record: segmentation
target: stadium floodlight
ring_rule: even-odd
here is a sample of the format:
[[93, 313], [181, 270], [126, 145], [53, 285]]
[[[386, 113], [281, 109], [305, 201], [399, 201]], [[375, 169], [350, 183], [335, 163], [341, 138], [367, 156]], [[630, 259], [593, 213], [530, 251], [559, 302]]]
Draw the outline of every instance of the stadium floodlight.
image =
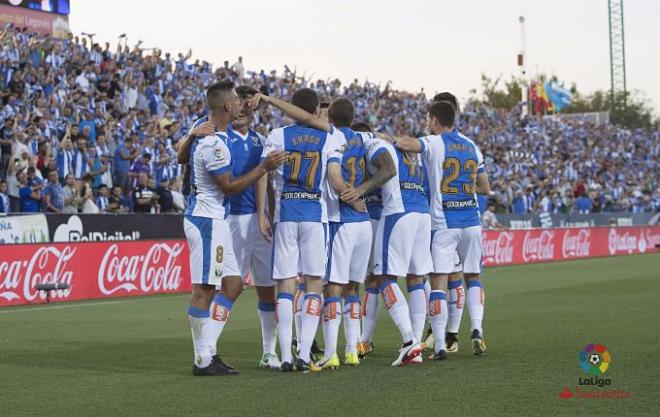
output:
[[625, 109], [627, 96], [626, 77], [625, 47], [624, 26], [623, 0], [608, 0], [609, 34], [610, 60], [611, 90], [612, 110], [616, 107], [618, 102], [616, 99], [619, 95], [623, 94], [623, 105]]
[[50, 301], [50, 295], [51, 291], [56, 290], [65, 290], [70, 288], [70, 285], [67, 283], [39, 283], [35, 285], [35, 289], [39, 291], [46, 291], [46, 302], [49, 303]]

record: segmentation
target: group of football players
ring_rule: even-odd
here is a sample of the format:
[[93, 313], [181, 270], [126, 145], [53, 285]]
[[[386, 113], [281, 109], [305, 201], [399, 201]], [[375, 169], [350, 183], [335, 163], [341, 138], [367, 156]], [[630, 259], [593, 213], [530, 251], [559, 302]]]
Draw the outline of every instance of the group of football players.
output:
[[[464, 303], [470, 312], [472, 350], [476, 356], [486, 351], [483, 335], [484, 294], [481, 282], [481, 227], [476, 195], [491, 193], [482, 155], [475, 143], [456, 130], [457, 100], [451, 93], [437, 94], [427, 112], [428, 136], [422, 138], [396, 137], [372, 132], [366, 123], [354, 121], [354, 105], [348, 98], [338, 98], [322, 109], [316, 91], [304, 87], [294, 93], [290, 102], [264, 95], [249, 86], [236, 87], [229, 81], [219, 81], [207, 89], [208, 115], [200, 119], [179, 146], [177, 160], [188, 165], [192, 193], [183, 221], [190, 252], [192, 295], [188, 311], [194, 347], [193, 375], [230, 375], [238, 372], [217, 354], [217, 343], [234, 304], [243, 289], [243, 278], [251, 273], [256, 289], [263, 344], [261, 367], [290, 371], [312, 372], [340, 367], [337, 344], [342, 317], [346, 342], [344, 364], [355, 366], [373, 350], [372, 338], [380, 310], [380, 298], [402, 336], [402, 345], [392, 367], [422, 362], [423, 349], [433, 349], [430, 360], [445, 360], [448, 352], [458, 351], [457, 335]], [[251, 128], [255, 111], [271, 104], [297, 123], [274, 129], [265, 139]], [[321, 358], [312, 354], [319, 322], [325, 343]], [[398, 278], [406, 278], [408, 299], [397, 284]], [[359, 284], [365, 284], [364, 299], [360, 299]], [[423, 340], [425, 324], [431, 322], [427, 337]], [[279, 341], [281, 361], [275, 351]]]

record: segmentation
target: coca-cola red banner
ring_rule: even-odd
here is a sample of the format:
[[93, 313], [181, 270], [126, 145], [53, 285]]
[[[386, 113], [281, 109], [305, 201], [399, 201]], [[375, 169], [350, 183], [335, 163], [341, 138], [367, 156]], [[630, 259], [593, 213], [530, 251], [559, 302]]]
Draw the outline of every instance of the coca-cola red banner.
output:
[[[13, 305], [45, 303], [47, 294], [34, 288], [38, 283], [68, 283], [69, 289], [51, 291], [50, 300], [63, 301], [190, 291], [188, 246], [184, 240], [166, 240], [162, 241], [119, 241], [115, 242], [35, 244], [13, 245], [0, 251], [0, 307]], [[656, 252], [660, 251], [660, 226], [641, 226], [639, 227], [595, 228], [570, 228], [488, 231], [483, 232], [483, 266], [508, 265]]]
[[660, 243], [660, 226], [641, 226], [637, 227], [615, 227], [534, 229], [524, 230], [486, 231], [483, 234], [483, 256], [482, 261], [484, 266], [504, 265], [567, 260], [584, 258], [636, 254], [658, 252]]
[[3, 248], [0, 257], [0, 306], [39, 303], [46, 302], [46, 292], [34, 289], [38, 283], [65, 283], [69, 285], [69, 289], [51, 291], [50, 300], [63, 301], [190, 291], [191, 286], [189, 276], [189, 261], [187, 245], [184, 240], [168, 240], [166, 241], [138, 241], [130, 242], [76, 243], [15, 245]]

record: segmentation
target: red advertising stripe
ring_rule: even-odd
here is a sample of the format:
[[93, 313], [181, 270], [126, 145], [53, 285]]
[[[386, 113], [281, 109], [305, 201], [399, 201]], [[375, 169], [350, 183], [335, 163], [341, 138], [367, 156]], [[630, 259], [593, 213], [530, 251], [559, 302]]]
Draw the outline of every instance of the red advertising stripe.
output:
[[[89, 243], [67, 243], [6, 245], [0, 251], [0, 306], [45, 303], [46, 292], [35, 290], [37, 283], [66, 283], [70, 285], [70, 289], [52, 291], [50, 298], [54, 301], [63, 301], [191, 291], [188, 249], [185, 240], [166, 240], [162, 241], [124, 241]], [[506, 265], [658, 252], [660, 244], [660, 226], [640, 226], [634, 227], [600, 228], [571, 228], [489, 231], [483, 232], [483, 266]]]
[[483, 248], [483, 256], [482, 261], [484, 266], [507, 265], [600, 257], [658, 252], [660, 243], [660, 226], [635, 226], [633, 227], [620, 227], [564, 228], [496, 231], [484, 231], [482, 236]]
[[51, 291], [50, 299], [54, 301], [63, 301], [190, 291], [189, 262], [187, 244], [182, 240], [170, 240], [168, 241], [151, 241], [17, 245], [4, 247], [0, 255], [0, 306], [39, 303], [45, 302], [46, 293], [35, 289], [37, 283], [67, 283], [71, 287], [66, 290]]

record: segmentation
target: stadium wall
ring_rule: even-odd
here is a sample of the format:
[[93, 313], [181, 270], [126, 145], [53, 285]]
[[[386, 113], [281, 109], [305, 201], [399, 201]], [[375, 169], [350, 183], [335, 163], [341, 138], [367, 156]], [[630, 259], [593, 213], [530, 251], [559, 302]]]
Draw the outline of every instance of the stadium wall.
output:
[[[190, 291], [189, 262], [187, 245], [184, 239], [163, 240], [114, 240], [103, 242], [44, 243], [5, 245], [0, 246], [0, 307], [27, 304], [40, 304], [50, 301], [67, 301], [182, 292]], [[648, 253], [654, 253], [660, 251], [660, 226], [637, 226], [633, 227], [598, 227], [487, 231], [483, 232], [483, 263], [486, 267]], [[55, 290], [48, 294], [35, 288], [39, 283], [67, 283], [69, 289]]]

